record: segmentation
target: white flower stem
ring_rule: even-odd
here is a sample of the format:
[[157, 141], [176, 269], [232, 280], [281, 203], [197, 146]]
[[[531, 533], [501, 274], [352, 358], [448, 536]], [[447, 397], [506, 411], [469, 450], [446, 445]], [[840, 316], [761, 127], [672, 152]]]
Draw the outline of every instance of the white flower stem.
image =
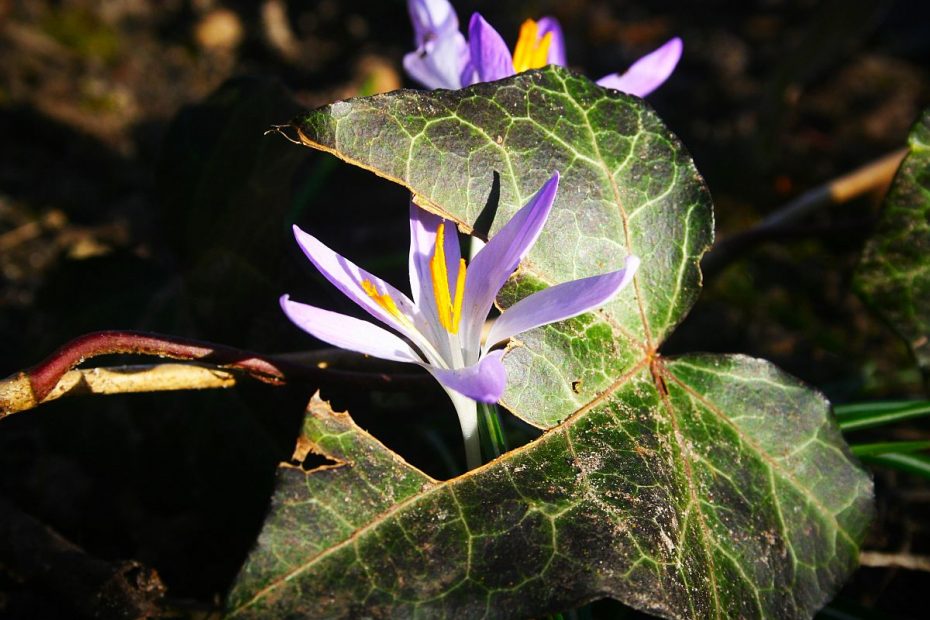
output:
[[463, 437], [466, 456], [467, 470], [478, 468], [482, 463], [480, 440], [478, 429], [477, 402], [451, 389], [445, 390], [452, 401], [459, 419]]

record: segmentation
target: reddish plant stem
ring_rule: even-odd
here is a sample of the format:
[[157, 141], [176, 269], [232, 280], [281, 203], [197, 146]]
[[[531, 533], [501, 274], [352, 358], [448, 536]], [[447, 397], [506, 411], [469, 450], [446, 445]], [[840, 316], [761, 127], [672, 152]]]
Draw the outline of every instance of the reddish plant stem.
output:
[[44, 399], [66, 373], [89, 358], [113, 354], [133, 354], [212, 363], [225, 368], [241, 370], [254, 379], [276, 385], [295, 381], [324, 380], [329, 382], [400, 387], [412, 382], [421, 383], [423, 378], [418, 375], [390, 375], [383, 373], [344, 371], [294, 363], [226, 346], [196, 340], [135, 331], [100, 331], [81, 336], [64, 345], [40, 363], [26, 370], [36, 401]]

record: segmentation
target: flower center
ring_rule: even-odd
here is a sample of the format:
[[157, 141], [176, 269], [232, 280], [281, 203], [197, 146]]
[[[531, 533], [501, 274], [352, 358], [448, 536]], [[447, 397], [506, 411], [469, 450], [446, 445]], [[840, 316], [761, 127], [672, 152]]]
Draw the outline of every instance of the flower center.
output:
[[444, 221], [437, 228], [434, 252], [430, 262], [430, 269], [432, 284], [439, 322], [449, 333], [454, 334], [458, 332], [460, 322], [466, 272], [465, 260], [460, 258], [454, 294], [454, 298], [450, 291], [444, 245]]
[[513, 61], [514, 70], [518, 73], [528, 70], [544, 67], [547, 63], [549, 49], [552, 38], [552, 33], [548, 32], [540, 39], [538, 35], [539, 30], [537, 21], [528, 18], [521, 26], [519, 37], [514, 50]]

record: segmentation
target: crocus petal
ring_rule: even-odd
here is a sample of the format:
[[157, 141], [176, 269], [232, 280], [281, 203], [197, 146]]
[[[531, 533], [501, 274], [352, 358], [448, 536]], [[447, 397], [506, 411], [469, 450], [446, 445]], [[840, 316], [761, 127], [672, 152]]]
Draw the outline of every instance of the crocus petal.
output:
[[417, 50], [405, 55], [403, 63], [408, 74], [429, 89], [441, 88], [456, 89], [461, 88], [460, 75], [468, 58], [468, 50], [465, 39], [459, 31], [457, 15], [448, 0], [408, 0], [408, 10], [414, 27]]
[[493, 81], [514, 75], [513, 59], [507, 46], [500, 34], [478, 13], [474, 13], [469, 23], [469, 41], [470, 59], [462, 75], [463, 87], [474, 83]]
[[640, 262], [636, 256], [628, 256], [623, 269], [609, 273], [562, 283], [535, 293], [521, 300], [505, 311], [497, 318], [489, 331], [485, 346], [487, 348], [512, 336], [539, 326], [573, 317], [598, 307], [611, 298], [632, 281]]
[[412, 301], [400, 291], [381, 279], [360, 268], [350, 261], [329, 248], [314, 237], [294, 226], [294, 232], [298, 243], [305, 254], [327, 280], [337, 287], [341, 292], [376, 318], [407, 335], [415, 337], [410, 328], [380, 305], [363, 290], [362, 283], [367, 280], [376, 287], [379, 293], [386, 293], [394, 301], [401, 313], [420, 327], [424, 324]]
[[548, 33], [552, 33], [550, 45], [548, 53], [548, 63], [563, 66], [567, 66], [567, 61], [564, 37], [561, 27], [558, 21], [554, 17], [545, 16], [538, 20], [537, 25], [539, 38], [543, 37]]
[[558, 188], [559, 176], [557, 171], [536, 193], [475, 256], [468, 268], [462, 311], [462, 342], [467, 354], [476, 356], [482, 326], [500, 289], [516, 268], [535, 242], [549, 214]]
[[[435, 248], [437, 230], [443, 219], [415, 205], [411, 199], [410, 209], [411, 244], [409, 254], [409, 274], [411, 291], [414, 302], [420, 310], [420, 315], [429, 326], [430, 332], [430, 340], [442, 355], [447, 356], [451, 354], [450, 344], [446, 330], [439, 321], [436, 299], [433, 287], [430, 264]], [[454, 291], [460, 263], [461, 253], [457, 231], [454, 223], [446, 221], [444, 235], [444, 250], [448, 279], [447, 286], [449, 291]]]
[[454, 292], [461, 255], [456, 225], [417, 206], [411, 200], [410, 211], [411, 242], [409, 256], [409, 273], [412, 297], [415, 304], [422, 309], [435, 300], [431, 282], [430, 265], [434, 250], [437, 229], [445, 220], [444, 247], [448, 277], [448, 288]]
[[290, 300], [288, 295], [283, 295], [280, 300], [281, 306], [288, 318], [302, 329], [317, 338], [334, 346], [354, 351], [383, 359], [402, 362], [421, 363], [421, 359], [411, 347], [399, 337], [371, 323], [352, 317]]
[[421, 47], [429, 41], [434, 40], [458, 31], [458, 19], [453, 7], [448, 0], [408, 0], [408, 9], [415, 32], [415, 40], [417, 47]]
[[457, 31], [436, 39], [428, 41], [422, 45], [415, 51], [405, 55], [403, 61], [404, 68], [411, 77], [429, 89], [443, 88], [450, 89], [458, 89], [462, 87], [460, 76], [468, 60], [468, 46], [463, 35]]
[[643, 97], [649, 94], [666, 81], [675, 68], [682, 54], [683, 44], [681, 38], [675, 37], [656, 50], [638, 60], [623, 74], [612, 74], [604, 77], [597, 81], [600, 86], [611, 88], [630, 94]]
[[501, 361], [504, 351], [494, 351], [482, 358], [475, 364], [464, 368], [454, 369], [448, 369], [422, 364], [442, 385], [477, 401], [487, 403], [493, 403], [498, 401], [506, 386], [506, 371]]

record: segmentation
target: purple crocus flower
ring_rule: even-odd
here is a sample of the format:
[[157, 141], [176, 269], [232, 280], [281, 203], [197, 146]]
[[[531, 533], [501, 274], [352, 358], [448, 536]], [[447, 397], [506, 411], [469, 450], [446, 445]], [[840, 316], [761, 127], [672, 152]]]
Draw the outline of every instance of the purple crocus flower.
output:
[[312, 236], [295, 227], [296, 240], [308, 258], [333, 285], [378, 320], [392, 329], [393, 333], [366, 321], [293, 301], [286, 295], [280, 299], [285, 313], [297, 326], [329, 344], [384, 359], [416, 364], [426, 369], [439, 381], [455, 405], [465, 441], [469, 469], [480, 464], [477, 424], [476, 401], [496, 403], [506, 386], [506, 372], [501, 360], [505, 351], [491, 348], [516, 334], [590, 311], [607, 301], [631, 281], [640, 261], [634, 256], [628, 256], [623, 269], [552, 286], [520, 300], [494, 320], [482, 344], [482, 330], [498, 292], [534, 244], [548, 216], [557, 191], [559, 176], [557, 172], [467, 264], [461, 257], [455, 225], [447, 233], [447, 221], [410, 203], [411, 240], [409, 266], [411, 297], [345, 259]]
[[[526, 20], [521, 27], [519, 38], [512, 54], [500, 34], [478, 13], [473, 14], [469, 24], [467, 45], [458, 28], [458, 18], [448, 0], [408, 0], [408, 7], [414, 27], [417, 50], [404, 56], [404, 67], [413, 78], [428, 88], [458, 89], [475, 83], [502, 79], [530, 69], [540, 68], [548, 64], [567, 66], [564, 38], [559, 22], [551, 17], [543, 17], [538, 21]], [[596, 80], [599, 85], [642, 97], [648, 95], [668, 79], [681, 57], [683, 46], [681, 38], [675, 37], [631, 65], [625, 73], [613, 73]]]

